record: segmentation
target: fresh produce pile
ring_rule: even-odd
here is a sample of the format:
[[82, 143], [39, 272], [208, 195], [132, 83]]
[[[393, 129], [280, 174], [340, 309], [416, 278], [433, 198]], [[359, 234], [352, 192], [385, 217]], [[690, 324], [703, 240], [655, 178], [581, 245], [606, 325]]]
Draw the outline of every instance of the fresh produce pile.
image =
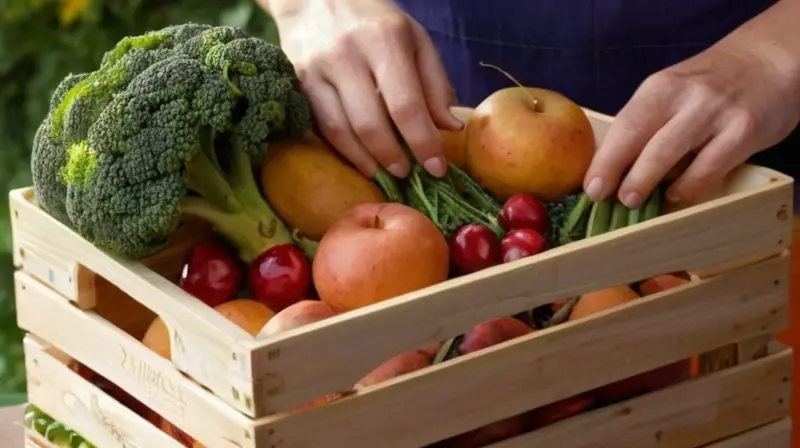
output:
[[[43, 121], [34, 141], [32, 165], [36, 195], [42, 208], [104, 251], [139, 260], [164, 250], [182, 219], [199, 219], [213, 226], [217, 237], [199, 242], [187, 252], [178, 286], [253, 335], [272, 335], [484, 269], [537, 255], [552, 248], [638, 224], [662, 214], [661, 191], [657, 189], [642, 208], [630, 210], [612, 199], [594, 203], [580, 189], [596, 146], [592, 126], [582, 108], [555, 91], [517, 86], [495, 92], [468, 114], [463, 132], [441, 132], [450, 168], [442, 179], [430, 175], [415, 160], [409, 177], [397, 179], [380, 169], [373, 180], [363, 176], [312, 130], [314, 121], [293, 67], [279, 48], [231, 27], [182, 24], [125, 39], [107, 53], [95, 72], [67, 76], [52, 97], [49, 116]], [[520, 315], [483, 322], [464, 335], [390, 359], [353, 386], [358, 389], [569, 320], [574, 320], [639, 298], [645, 292], [636, 285], [624, 285], [557, 302]], [[478, 446], [548, 424], [605, 403], [668, 384], [688, 373], [686, 361], [596, 393], [584, 394], [452, 439], [447, 446]], [[169, 331], [162, 319], [155, 318], [141, 341], [163, 358], [171, 358]], [[189, 446], [201, 446], [160, 417], [152, 422]], [[322, 405], [343, 395], [334, 393], [297, 407], [295, 411]]]
[[26, 428], [35, 432], [51, 443], [54, 446], [62, 448], [95, 448], [95, 446], [86, 440], [80, 435], [54, 419], [35, 405], [29, 404], [25, 410], [23, 422]]

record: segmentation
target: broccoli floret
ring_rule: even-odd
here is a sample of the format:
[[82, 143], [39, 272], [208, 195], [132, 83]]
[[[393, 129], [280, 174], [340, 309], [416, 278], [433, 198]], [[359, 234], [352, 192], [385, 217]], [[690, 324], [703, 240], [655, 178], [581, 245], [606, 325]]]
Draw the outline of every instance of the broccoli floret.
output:
[[295, 242], [294, 236], [264, 199], [254, 177], [252, 159], [261, 157], [271, 140], [303, 137], [311, 127], [310, 104], [300, 92], [295, 70], [280, 48], [246, 34], [239, 28], [186, 24], [123, 39], [105, 55], [99, 68], [91, 73], [66, 78], [54, 96], [48, 117], [42, 122], [35, 139], [32, 164], [37, 198], [42, 207], [55, 216], [59, 215], [80, 234], [103, 250], [130, 257], [142, 258], [163, 249], [183, 214], [206, 219], [238, 248], [240, 257], [247, 263], [272, 245]]

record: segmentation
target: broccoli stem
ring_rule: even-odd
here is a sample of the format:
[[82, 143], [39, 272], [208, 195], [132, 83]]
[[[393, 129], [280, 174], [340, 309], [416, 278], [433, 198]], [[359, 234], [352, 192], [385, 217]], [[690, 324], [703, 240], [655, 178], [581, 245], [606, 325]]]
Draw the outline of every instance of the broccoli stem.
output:
[[[183, 214], [197, 217], [210, 223], [216, 231], [228, 239], [237, 249], [242, 260], [249, 264], [262, 252], [276, 245], [294, 243], [293, 235], [270, 206], [263, 198], [253, 176], [252, 165], [248, 155], [240, 151], [229, 149], [223, 153], [229, 163], [225, 164], [211, 158], [209, 154], [215, 154], [214, 149], [205, 146], [212, 144], [212, 138], [201, 138], [202, 148], [187, 166], [187, 187], [201, 197], [186, 196], [181, 203], [181, 210]], [[228, 173], [220, 167], [228, 167]]]
[[199, 218], [211, 223], [216, 231], [223, 235], [237, 248], [240, 258], [246, 263], [251, 263], [260, 253], [273, 246], [280, 244], [293, 244], [292, 236], [285, 227], [277, 223], [275, 219], [254, 216], [250, 213], [242, 211], [238, 212], [230, 212], [222, 211], [203, 198], [191, 196], [187, 196], [181, 200], [181, 210], [182, 214]]

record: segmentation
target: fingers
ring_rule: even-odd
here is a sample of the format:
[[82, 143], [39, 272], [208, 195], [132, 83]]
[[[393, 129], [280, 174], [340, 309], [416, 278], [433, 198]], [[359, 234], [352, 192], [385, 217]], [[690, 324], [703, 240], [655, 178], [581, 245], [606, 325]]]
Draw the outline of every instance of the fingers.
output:
[[416, 49], [416, 64], [419, 69], [420, 78], [430, 115], [438, 128], [451, 131], [460, 131], [465, 124], [453, 116], [449, 108], [454, 104], [454, 93], [443, 65], [433, 43], [425, 30], [415, 23], [412, 27], [415, 35]]
[[712, 132], [710, 125], [712, 115], [705, 114], [702, 105], [697, 105], [680, 112], [672, 118], [649, 140], [622, 182], [618, 190], [619, 200], [628, 207], [639, 207], [671, 169], [687, 154], [693, 149], [707, 141]]
[[368, 68], [362, 60], [343, 61], [337, 69], [330, 72], [328, 81], [335, 86], [351, 127], [363, 147], [382, 165], [393, 175], [397, 177], [405, 177], [410, 169], [410, 163], [396, 138], [381, 99]]
[[688, 168], [667, 190], [667, 198], [673, 202], [691, 201], [697, 198], [722, 181], [725, 176], [738, 166], [746, 162], [753, 151], [748, 151], [750, 144], [750, 124], [738, 119], [733, 119], [711, 140], [700, 151]]
[[351, 127], [339, 96], [335, 88], [324, 80], [318, 79], [306, 81], [303, 86], [304, 92], [311, 104], [314, 115], [317, 121], [317, 125], [324, 137], [347, 159], [360, 171], [367, 177], [372, 178], [377, 168], [377, 163], [368, 150], [360, 141]]
[[413, 48], [410, 37], [401, 33], [388, 33], [383, 44], [371, 46], [369, 60], [373, 73], [389, 114], [419, 163], [431, 174], [439, 177], [445, 174], [447, 167], [440, 134], [431, 117], [423, 90], [422, 82], [414, 59]]
[[663, 104], [659, 104], [657, 94], [651, 94], [647, 90], [640, 89], [626, 106], [619, 113], [592, 161], [585, 177], [584, 184], [584, 189], [592, 200], [597, 201], [605, 198], [616, 191], [622, 174], [632, 165], [650, 139], [668, 120], [670, 111], [664, 108]]

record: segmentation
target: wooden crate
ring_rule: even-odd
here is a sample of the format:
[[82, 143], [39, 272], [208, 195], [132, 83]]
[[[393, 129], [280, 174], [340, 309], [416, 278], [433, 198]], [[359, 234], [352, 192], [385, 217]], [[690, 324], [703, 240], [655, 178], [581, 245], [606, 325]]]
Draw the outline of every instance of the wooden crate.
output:
[[[551, 250], [538, 256], [492, 268], [266, 339], [255, 339], [173, 284], [185, 249], [208, 230], [190, 222], [175, 236], [172, 249], [140, 263], [103, 253], [40, 209], [30, 188], [10, 192], [15, 249], [18, 324], [32, 335], [27, 340], [30, 400], [90, 437], [104, 437], [110, 447], [170, 446], [157, 429], [69, 371], [60, 360], [75, 359], [116, 384], [208, 447], [270, 448], [331, 447], [419, 447], [701, 353], [706, 375], [663, 390], [585, 414], [498, 444], [494, 448], [532, 446], [541, 441], [557, 441], [559, 447], [612, 446], [616, 441], [642, 446], [699, 447], [788, 417], [792, 361], [791, 350], [766, 351], [772, 335], [787, 326], [790, 230], [793, 179], [770, 169], [748, 165], [739, 168], [710, 196], [650, 221]], [[550, 328], [354, 393], [352, 384], [389, 357], [461, 334], [476, 324], [586, 292], [680, 270], [693, 274], [690, 283], [587, 318]], [[155, 314], [170, 327], [173, 360], [165, 360], [144, 347], [138, 340]], [[333, 391], [347, 391], [347, 398], [297, 413], [285, 410]], [[611, 118], [588, 111], [598, 142], [605, 136]], [[64, 405], [67, 396], [80, 409], [100, 409], [87, 413]], [[111, 430], [105, 419], [126, 430], [123, 437]]]

